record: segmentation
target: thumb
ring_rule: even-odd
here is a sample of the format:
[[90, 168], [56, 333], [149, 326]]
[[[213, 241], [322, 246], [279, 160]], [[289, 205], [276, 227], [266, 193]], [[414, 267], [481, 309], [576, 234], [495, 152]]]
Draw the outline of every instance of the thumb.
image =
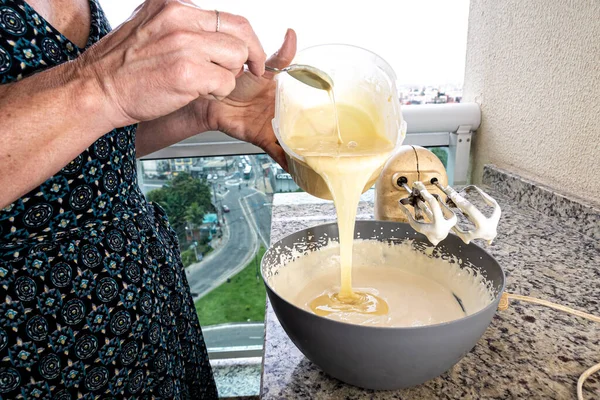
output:
[[[278, 51], [276, 52], [267, 60], [266, 64], [272, 67], [278, 68], [280, 69], [288, 66], [292, 61], [295, 56], [297, 48], [297, 37], [295, 31], [292, 29], [288, 29], [285, 36], [283, 43]], [[268, 72], [264, 75], [268, 74], [272, 75], [272, 73]]]

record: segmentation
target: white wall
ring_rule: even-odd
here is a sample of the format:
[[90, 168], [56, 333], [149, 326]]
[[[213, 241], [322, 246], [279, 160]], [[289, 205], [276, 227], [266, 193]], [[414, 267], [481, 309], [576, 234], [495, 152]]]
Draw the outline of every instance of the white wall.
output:
[[483, 164], [492, 163], [567, 193], [600, 203], [600, 0], [472, 0], [470, 7], [464, 93], [464, 100], [479, 102], [482, 110], [482, 124], [474, 139], [473, 181], [480, 181]]

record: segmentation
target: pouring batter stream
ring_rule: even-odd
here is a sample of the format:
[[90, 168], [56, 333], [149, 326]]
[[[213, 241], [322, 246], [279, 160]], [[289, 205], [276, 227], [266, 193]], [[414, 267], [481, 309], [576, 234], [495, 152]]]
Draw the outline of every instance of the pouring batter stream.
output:
[[305, 110], [296, 120], [294, 126], [294, 134], [289, 137], [288, 144], [293, 150], [304, 157], [308, 166], [320, 175], [327, 184], [333, 198], [337, 214], [340, 246], [341, 286], [339, 292], [329, 291], [324, 293], [311, 302], [311, 308], [317, 315], [325, 315], [339, 311], [350, 311], [380, 315], [388, 313], [388, 306], [384, 300], [373, 294], [352, 291], [352, 254], [356, 213], [360, 197], [366, 184], [374, 174], [379, 174], [383, 165], [394, 148], [394, 144], [378, 133], [372, 120], [366, 112], [356, 107], [346, 104], [336, 104], [338, 123], [333, 128], [331, 122], [331, 110], [323, 106]]

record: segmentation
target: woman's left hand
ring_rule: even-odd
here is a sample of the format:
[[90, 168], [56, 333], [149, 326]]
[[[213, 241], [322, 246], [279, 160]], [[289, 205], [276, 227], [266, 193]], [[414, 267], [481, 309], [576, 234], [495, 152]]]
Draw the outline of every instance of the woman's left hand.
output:
[[[273, 78], [273, 74], [267, 71], [263, 77], [258, 77], [246, 71], [237, 77], [235, 89], [225, 98], [221, 100], [200, 98], [189, 104], [188, 110], [192, 112], [198, 124], [209, 130], [219, 130], [233, 137], [253, 144], [261, 148], [283, 167], [287, 169], [286, 161], [282, 147], [278, 144], [272, 127], [275, 105], [275, 92], [276, 84]], [[290, 64], [296, 53], [296, 33], [289, 28], [281, 48], [267, 60], [267, 65], [278, 68], [284, 68]]]

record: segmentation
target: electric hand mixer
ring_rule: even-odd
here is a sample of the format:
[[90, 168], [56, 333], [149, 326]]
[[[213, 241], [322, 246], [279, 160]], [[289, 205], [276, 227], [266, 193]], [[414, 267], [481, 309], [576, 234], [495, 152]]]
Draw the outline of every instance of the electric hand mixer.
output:
[[[490, 243], [496, 236], [501, 210], [497, 202], [481, 189], [473, 185], [467, 186], [464, 190], [474, 190], [482, 197], [485, 204], [493, 208], [491, 216], [487, 217], [473, 204], [447, 184], [447, 175], [442, 163], [431, 151], [419, 146], [401, 146], [389, 159], [376, 183], [375, 219], [408, 222], [414, 230], [427, 236], [430, 242], [434, 245], [445, 239], [451, 230], [467, 244], [476, 239], [484, 239]], [[456, 211], [461, 214], [475, 226], [471, 229], [464, 229], [459, 226]]]

